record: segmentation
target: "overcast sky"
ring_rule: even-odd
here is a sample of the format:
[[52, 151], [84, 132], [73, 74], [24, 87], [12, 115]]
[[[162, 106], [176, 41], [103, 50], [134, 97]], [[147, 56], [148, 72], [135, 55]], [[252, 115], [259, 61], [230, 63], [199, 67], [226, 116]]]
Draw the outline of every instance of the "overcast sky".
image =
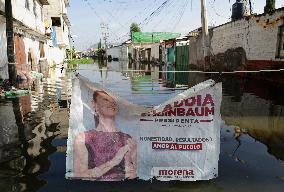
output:
[[[71, 0], [69, 10], [69, 15], [71, 22], [71, 34], [73, 37], [75, 43], [75, 47], [79, 50], [84, 50], [97, 43], [102, 36], [101, 23], [105, 23], [108, 24], [109, 30], [109, 39], [108, 41], [115, 44], [127, 40], [129, 37], [129, 28], [132, 22], [141, 23], [141, 29], [145, 32], [150, 32], [154, 31], [159, 32], [178, 32], [185, 34], [201, 26], [200, 0]], [[229, 21], [231, 16], [231, 8], [235, 0], [207, 0], [208, 16], [208, 24], [211, 26], [216, 26]], [[254, 13], [262, 13], [265, 5], [266, 0], [252, 0]], [[284, 6], [284, 0], [276, 0], [276, 7], [279, 8]], [[154, 15], [150, 14], [157, 10]]]

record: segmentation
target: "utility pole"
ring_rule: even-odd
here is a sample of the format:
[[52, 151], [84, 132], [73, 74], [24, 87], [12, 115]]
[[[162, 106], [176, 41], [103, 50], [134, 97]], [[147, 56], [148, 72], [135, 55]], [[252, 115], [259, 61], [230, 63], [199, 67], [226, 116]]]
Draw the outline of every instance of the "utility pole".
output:
[[107, 24], [103, 23], [101, 23], [102, 35], [104, 41], [105, 53], [108, 60], [107, 49], [107, 40], [109, 36], [109, 32], [108, 31], [109, 29]]
[[208, 24], [207, 13], [206, 0], [201, 0], [201, 12], [202, 28], [202, 34], [203, 48], [204, 64], [204, 71], [205, 69], [206, 61], [205, 59], [208, 55], [209, 57], [209, 37]]
[[14, 37], [13, 24], [13, 20], [12, 5], [11, 0], [5, 0], [5, 7], [6, 25], [6, 30], [7, 44], [7, 48], [8, 66], [9, 80], [12, 85], [15, 85], [16, 81], [16, 73], [17, 75], [15, 63], [14, 44]]
[[252, 5], [252, 4], [251, 0], [249, 0], [250, 13], [251, 16], [253, 14]]

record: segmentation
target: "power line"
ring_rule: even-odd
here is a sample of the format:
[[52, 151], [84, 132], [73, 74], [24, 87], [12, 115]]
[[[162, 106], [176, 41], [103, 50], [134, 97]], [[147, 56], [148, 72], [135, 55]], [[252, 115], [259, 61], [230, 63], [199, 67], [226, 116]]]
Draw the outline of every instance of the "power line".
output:
[[176, 23], [175, 21], [175, 24], [172, 29], [171, 31], [173, 32], [176, 28], [177, 26], [180, 22], [184, 14], [189, 2], [189, 0], [185, 0], [185, 2], [182, 6], [182, 10], [178, 13], [180, 13], [178, 19]]
[[[90, 0], [82, 0], [86, 2], [89, 7], [93, 12], [101, 21], [101, 23], [107, 23], [104, 18], [100, 16], [92, 5], [89, 1]], [[109, 29], [112, 33], [113, 34], [118, 37], [120, 36], [116, 34], [116, 32], [112, 31], [114, 30]]]

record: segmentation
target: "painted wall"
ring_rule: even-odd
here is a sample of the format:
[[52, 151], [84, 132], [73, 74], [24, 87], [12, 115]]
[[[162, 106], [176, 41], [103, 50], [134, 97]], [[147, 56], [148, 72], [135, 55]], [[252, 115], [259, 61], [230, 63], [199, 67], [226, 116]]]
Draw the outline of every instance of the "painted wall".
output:
[[65, 43], [65, 48], [68, 49], [70, 48], [69, 34], [70, 34], [69, 28], [65, 22], [66, 21], [63, 21], [63, 25], [64, 25], [62, 33], [62, 41], [64, 45]]
[[23, 23], [30, 28], [42, 34], [46, 33], [45, 32], [44, 22], [44, 18], [42, 16], [42, 6], [37, 0], [33, 1], [34, 0], [28, 0], [29, 2], [29, 8], [26, 8], [25, 5], [25, 0], [12, 0], [13, 12], [13, 17]]
[[34, 54], [35, 60], [35, 64], [38, 65], [39, 60], [40, 56], [39, 43], [39, 41], [31, 38], [25, 37], [24, 36], [25, 52], [26, 56], [27, 54], [26, 60], [27, 58], [26, 63], [28, 63], [28, 53], [30, 49], [32, 49]]
[[63, 0], [49, 0], [49, 5], [44, 6], [44, 7], [43, 11], [45, 16], [50, 16], [52, 17], [57, 16], [63, 13], [67, 13], [67, 10]]
[[51, 66], [54, 62], [57, 64], [62, 64], [65, 58], [66, 53], [65, 50], [66, 49], [62, 49], [58, 47], [48, 47], [48, 61]]
[[3, 21], [3, 18], [0, 17], [0, 78], [3, 79], [8, 79], [8, 67], [7, 62], [8, 64], [7, 51], [7, 46], [6, 29], [6, 25]]
[[244, 19], [222, 25], [213, 29], [213, 35], [211, 41], [211, 52], [215, 55], [219, 53], [224, 53], [229, 49], [241, 47], [245, 50], [246, 54], [248, 60], [275, 60], [277, 47], [277, 42], [279, 26], [284, 25], [284, 9], [278, 10], [275, 14], [271, 15], [263, 15], [252, 17], [249, 19]]
[[120, 56], [119, 59], [123, 61], [127, 61], [128, 59], [128, 46], [126, 45], [122, 45], [121, 48]]
[[107, 54], [112, 56], [112, 58], [119, 58], [121, 53], [120, 54], [121, 50], [121, 47], [113, 47], [111, 49], [110, 47], [107, 51]]
[[152, 61], [160, 59], [159, 58], [159, 50], [160, 44], [153, 44], [151, 47], [151, 59]]
[[44, 20], [51, 26], [52, 23], [51, 18], [52, 17], [59, 17], [61, 21], [61, 26], [56, 29], [57, 34], [57, 38], [58, 44], [63, 45], [61, 46], [66, 48], [66, 49], [70, 48], [69, 37], [69, 28], [62, 16], [63, 12], [65, 14], [67, 14], [67, 7], [64, 0], [49, 0], [50, 5], [47, 5], [43, 6], [43, 13], [45, 17]]
[[0, 0], [0, 10], [4, 12], [5, 8], [5, 0]]
[[203, 48], [202, 41], [202, 37], [200, 34], [199, 36], [191, 37], [189, 41], [189, 64], [197, 65], [201, 67], [203, 66], [202, 60], [203, 58], [203, 51], [202, 46]]

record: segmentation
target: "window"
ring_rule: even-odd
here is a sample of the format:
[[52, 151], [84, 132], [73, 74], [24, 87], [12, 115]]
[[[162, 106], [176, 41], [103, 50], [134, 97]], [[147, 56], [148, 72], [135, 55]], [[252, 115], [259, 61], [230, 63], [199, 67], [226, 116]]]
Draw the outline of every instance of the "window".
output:
[[29, 0], [25, 0], [25, 8], [29, 10], [30, 10], [30, 5]]
[[61, 21], [60, 17], [51, 17], [52, 22], [52, 26], [62, 27], [61, 26]]

